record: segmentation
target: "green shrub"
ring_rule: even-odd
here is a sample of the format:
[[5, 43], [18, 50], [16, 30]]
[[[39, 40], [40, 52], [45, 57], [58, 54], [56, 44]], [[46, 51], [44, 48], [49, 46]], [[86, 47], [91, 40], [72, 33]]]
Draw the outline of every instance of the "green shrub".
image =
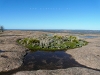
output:
[[88, 44], [89, 43], [83, 40], [78, 40], [77, 37], [74, 36], [64, 37], [56, 35], [52, 37], [45, 36], [45, 39], [39, 37], [38, 39], [34, 38], [26, 38], [17, 40], [18, 43], [21, 44], [26, 47], [30, 49], [31, 50], [64, 50], [71, 49], [84, 46]]
[[4, 27], [2, 26], [0, 26], [0, 31], [3, 32], [4, 32]]

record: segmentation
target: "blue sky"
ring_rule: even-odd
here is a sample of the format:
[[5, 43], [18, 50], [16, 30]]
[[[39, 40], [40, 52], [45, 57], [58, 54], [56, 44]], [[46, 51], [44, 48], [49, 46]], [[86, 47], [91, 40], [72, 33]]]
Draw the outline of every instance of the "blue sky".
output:
[[3, 25], [5, 29], [77, 29], [84, 30], [82, 29], [89, 30], [100, 30], [100, 0], [0, 0], [0, 25]]

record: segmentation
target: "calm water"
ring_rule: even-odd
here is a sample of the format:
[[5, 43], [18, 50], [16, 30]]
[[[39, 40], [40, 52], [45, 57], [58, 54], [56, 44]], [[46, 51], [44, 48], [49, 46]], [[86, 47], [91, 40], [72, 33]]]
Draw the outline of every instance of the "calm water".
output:
[[69, 30], [69, 33], [76, 34], [100, 34], [100, 30]]
[[22, 71], [26, 71], [41, 70], [39, 69], [46, 70], [50, 70], [59, 69], [63, 69], [71, 67], [76, 67], [80, 66], [81, 67], [86, 67], [82, 65], [75, 61], [75, 59], [73, 59], [71, 55], [66, 53], [63, 51], [50, 52], [42, 51], [37, 51], [35, 52], [29, 52], [25, 57], [23, 61], [23, 62], [22, 66], [16, 69], [11, 70], [6, 72], [0, 72], [0, 75], [11, 75], [17, 72]]
[[92, 38], [90, 39], [95, 38], [100, 37], [98, 36], [78, 36], [81, 38], [87, 38], [85, 39]]
[[99, 69], [94, 69], [89, 67], [83, 66], [85, 65], [80, 64], [76, 61], [75, 60], [71, 55], [66, 53], [63, 51], [49, 52], [41, 51], [37, 51], [35, 52], [31, 52], [26, 55], [23, 62], [22, 66], [21, 66], [18, 68], [5, 72], [0, 72], [0, 75], [11, 75], [16, 73], [20, 71], [28, 71], [41, 70], [39, 69], [44, 70], [48, 70], [61, 69], [65, 69], [71, 67], [82, 67], [98, 71], [100, 71]]
[[63, 51], [50, 52], [42, 51], [38, 51], [34, 52], [31, 52], [26, 55], [24, 59], [24, 64], [23, 65], [24, 69], [31, 70], [32, 70], [47, 69], [45, 70], [49, 69], [51, 70], [56, 69], [62, 69], [72, 67], [81, 66], [83, 65], [81, 65], [74, 60], [71, 55], [68, 54]]

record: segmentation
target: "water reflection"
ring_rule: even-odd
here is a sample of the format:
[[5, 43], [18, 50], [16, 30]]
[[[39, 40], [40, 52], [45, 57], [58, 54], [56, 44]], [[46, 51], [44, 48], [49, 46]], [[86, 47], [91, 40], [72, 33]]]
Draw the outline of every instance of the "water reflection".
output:
[[100, 71], [99, 69], [94, 69], [90, 67], [88, 67], [79, 63], [73, 58], [72, 57], [71, 55], [66, 53], [63, 51], [49, 52], [41, 51], [37, 51], [35, 52], [31, 52], [26, 55], [24, 59], [24, 61], [22, 65], [23, 66], [18, 67], [20, 68], [15, 69], [5, 72], [0, 72], [0, 75], [11, 75], [17, 72], [22, 71], [29, 71], [42, 69], [49, 70], [59, 69], [63, 69], [71, 67], [82, 67], [98, 71]]
[[63, 69], [71, 67], [81, 66], [83, 65], [81, 65], [74, 60], [71, 55], [68, 54], [63, 51], [50, 52], [42, 51], [39, 51], [35, 52], [31, 52], [26, 55], [24, 61], [24, 65], [23, 65], [25, 70], [26, 67], [26, 69], [33, 70], [46, 69], [46, 70], [49, 69], [53, 69], [51, 70], [56, 69]]
[[98, 38], [100, 36], [78, 36], [81, 38], [85, 38], [87, 39], [92, 38], [90, 39], [94, 38]]

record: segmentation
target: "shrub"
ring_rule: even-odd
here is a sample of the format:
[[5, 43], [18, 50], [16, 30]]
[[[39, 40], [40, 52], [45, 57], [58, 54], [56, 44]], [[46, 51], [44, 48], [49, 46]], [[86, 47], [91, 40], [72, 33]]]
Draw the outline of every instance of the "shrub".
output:
[[64, 37], [56, 35], [52, 37], [48, 37], [46, 34], [45, 39], [43, 39], [44, 37], [39, 38], [41, 37], [37, 38], [39, 39], [33, 38], [27, 38], [21, 39], [17, 41], [18, 43], [23, 45], [28, 48], [32, 50], [60, 50], [71, 49], [79, 47], [81, 47], [88, 44], [89, 43], [83, 40], [78, 40], [77, 37], [74, 36]]
[[2, 26], [0, 26], [0, 31], [3, 32], [4, 32], [4, 27]]

